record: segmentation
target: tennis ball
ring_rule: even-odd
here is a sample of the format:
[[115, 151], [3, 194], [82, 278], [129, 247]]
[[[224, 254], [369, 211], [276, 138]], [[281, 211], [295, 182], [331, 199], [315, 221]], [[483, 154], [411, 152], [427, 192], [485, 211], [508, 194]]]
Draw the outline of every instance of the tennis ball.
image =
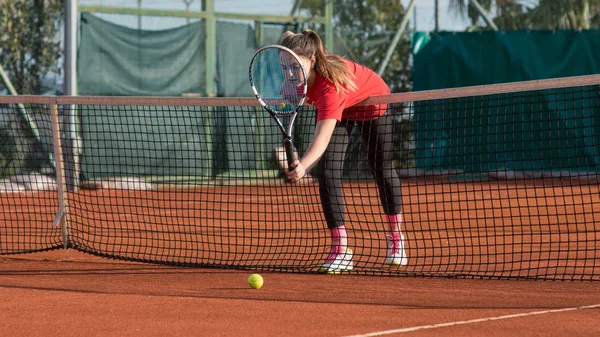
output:
[[279, 106], [281, 107], [279, 108], [285, 108], [286, 104], [282, 102], [281, 102]]
[[262, 276], [258, 274], [252, 274], [248, 279], [248, 283], [251, 288], [256, 289], [260, 289], [262, 286], [264, 282]]

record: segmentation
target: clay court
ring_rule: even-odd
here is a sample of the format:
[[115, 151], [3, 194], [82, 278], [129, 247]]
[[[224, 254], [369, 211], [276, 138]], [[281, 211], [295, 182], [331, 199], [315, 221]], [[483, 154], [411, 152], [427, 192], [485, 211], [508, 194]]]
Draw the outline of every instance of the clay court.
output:
[[[9, 94], [0, 98], [0, 337], [73, 336], [445, 336], [553, 337], [600, 336], [600, 108], [598, 64], [598, 2], [541, 1], [483, 2], [493, 16], [476, 1], [448, 1], [447, 11], [465, 14], [465, 33], [441, 27], [439, 1], [435, 1], [435, 30], [417, 27], [416, 1], [360, 1], [339, 6], [335, 1], [297, 1], [283, 12], [273, 11], [284, 2], [185, 1], [185, 11], [173, 1], [99, 1], [9, 2], [2, 12], [7, 43], [0, 68], [0, 82]], [[309, 174], [335, 182], [318, 186], [312, 178], [293, 185], [284, 181], [285, 166], [294, 166], [292, 144], [304, 156]], [[343, 177], [344, 210], [320, 205], [320, 194], [335, 200], [339, 172]], [[259, 272], [266, 282], [261, 289], [250, 289], [247, 279]], [[353, 265], [353, 269], [334, 276], [317, 272], [332, 252], [327, 268], [332, 274]], [[344, 215], [329, 232], [323, 215]], [[402, 200], [391, 167], [401, 170]], [[319, 171], [312, 165], [322, 157], [325, 142], [329, 149]], [[260, 49], [277, 52], [252, 62]], [[285, 44], [288, 48], [260, 48], [273, 43]], [[347, 258], [346, 227], [353, 260]], [[288, 30], [303, 34], [281, 40]], [[345, 268], [331, 266], [341, 259]], [[356, 61], [347, 63], [334, 54]], [[380, 195], [394, 200], [381, 202]]]
[[[353, 225], [356, 270], [346, 275], [318, 275], [314, 269], [326, 254], [326, 239], [316, 207], [314, 185], [297, 186], [299, 196], [282, 202], [299, 208], [296, 213], [281, 212], [273, 208], [280, 200], [274, 192], [278, 186], [215, 186], [183, 189], [163, 187], [148, 191], [104, 190], [83, 190], [68, 196], [71, 244], [76, 249], [61, 249], [60, 229], [50, 227], [56, 210], [55, 192], [4, 194], [2, 198], [2, 235], [4, 243], [50, 236], [45, 242], [29, 243], [29, 247], [57, 246], [50, 252], [0, 256], [0, 291], [3, 297], [1, 322], [8, 336], [88, 335], [93, 336], [240, 336], [347, 336], [351, 335], [476, 336], [590, 336], [599, 334], [600, 292], [596, 218], [600, 212], [598, 184], [554, 179], [535, 179], [524, 181], [445, 182], [417, 179], [404, 181], [406, 232], [409, 239], [409, 265], [394, 270], [382, 268], [378, 254], [383, 250], [377, 227], [383, 225], [372, 215], [377, 199], [373, 184], [352, 182], [354, 194], [347, 191]], [[261, 272], [266, 283], [260, 290], [249, 289], [246, 280], [252, 272]], [[22, 228], [9, 233], [18, 216]], [[300, 252], [295, 257], [285, 244]], [[206, 207], [218, 199], [219, 207]], [[533, 279], [561, 279], [566, 281], [542, 281]], [[91, 254], [111, 256], [118, 259], [102, 258]]]
[[596, 282], [580, 282], [514, 281], [362, 276], [339, 276], [281, 273], [262, 273], [266, 284], [259, 290], [249, 289], [245, 281], [250, 272], [232, 270], [177, 268], [107, 260], [71, 251], [67, 260], [64, 250], [47, 253], [0, 257], [0, 285], [3, 335], [14, 336], [323, 336], [373, 335], [410, 336], [594, 336], [599, 334], [600, 284]]

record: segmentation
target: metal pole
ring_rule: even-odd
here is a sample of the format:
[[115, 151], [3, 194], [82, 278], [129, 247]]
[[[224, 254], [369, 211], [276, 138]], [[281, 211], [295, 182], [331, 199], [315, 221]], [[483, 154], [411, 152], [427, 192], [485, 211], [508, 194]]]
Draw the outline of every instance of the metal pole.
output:
[[[290, 13], [290, 16], [295, 16], [298, 10], [302, 4], [303, 2], [303, 0], [295, 0], [293, 7]], [[296, 31], [295, 32], [295, 29], [297, 25], [293, 25], [288, 22], [283, 27], [283, 29], [282, 34], [289, 30], [294, 30], [293, 32], [296, 33], [300, 33]]]
[[206, 89], [206, 95], [209, 97], [215, 96], [215, 85], [216, 63], [216, 27], [214, 7], [214, 0], [203, 0], [203, 9], [206, 13], [205, 28], [206, 26], [206, 37], [205, 41], [206, 45], [205, 50], [206, 56], [205, 54]]
[[[183, 0], [186, 6], [186, 12], [189, 12], [190, 10], [191, 5], [194, 0]], [[186, 19], [186, 23], [188, 24], [190, 23], [190, 19], [188, 16]]]
[[413, 10], [413, 14], [414, 28], [415, 33], [417, 30], [417, 9], [415, 6], [415, 9]]
[[334, 35], [333, 30], [333, 0], [325, 0], [325, 15], [327, 22], [325, 26], [325, 47], [328, 52], [332, 53], [334, 46], [333, 39]]
[[390, 45], [387, 50], [386, 54], [383, 60], [379, 65], [377, 73], [381, 76], [385, 70], [394, 51], [401, 37], [405, 30], [408, 23], [411, 12], [415, 9], [416, 0], [411, 0], [411, 1], [403, 18], [399, 28], [396, 33]]
[[477, 0], [469, 0], [471, 3], [482, 16], [486, 22], [494, 31], [498, 31], [498, 27], [496, 26], [491, 18], [482, 6], [481, 6]]
[[264, 23], [261, 21], [255, 21], [255, 40], [257, 44], [257, 47], [261, 47], [265, 45], [264, 36]]
[[[65, 39], [64, 80], [64, 94], [68, 96], [78, 96], [76, 67], [77, 55], [77, 17], [78, 11], [77, 0], [65, 0]], [[76, 106], [72, 105], [66, 109], [66, 117], [65, 144], [66, 150], [63, 158], [56, 158], [56, 162], [66, 159], [65, 168], [68, 173], [66, 177], [67, 187], [68, 190], [76, 190], [79, 185], [79, 166], [80, 142], [78, 141], [76, 111]]]
[[435, 31], [438, 32], [439, 30], [440, 15], [439, 0], [435, 0], [434, 6], [435, 14]]
[[138, 0], [138, 30], [141, 30], [142, 28], [142, 17], [141, 13], [142, 5], [142, 0]]
[[303, 1], [304, 0], [295, 0], [293, 7], [290, 14], [292, 16], [296, 15], [297, 12], [301, 5], [302, 5]]
[[64, 68], [64, 95], [77, 96], [76, 69], [77, 45], [77, 0], [65, 0], [65, 43], [64, 47], [65, 51]]

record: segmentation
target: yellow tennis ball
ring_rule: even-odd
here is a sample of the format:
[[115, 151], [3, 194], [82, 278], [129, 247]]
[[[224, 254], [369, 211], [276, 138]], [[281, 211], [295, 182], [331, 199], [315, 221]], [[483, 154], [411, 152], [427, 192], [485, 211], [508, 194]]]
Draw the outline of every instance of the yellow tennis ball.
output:
[[252, 274], [248, 279], [248, 283], [251, 288], [256, 289], [260, 289], [263, 285], [264, 282], [262, 276], [258, 274]]
[[285, 108], [286, 104], [283, 102], [281, 102], [279, 106], [281, 107], [279, 108]]

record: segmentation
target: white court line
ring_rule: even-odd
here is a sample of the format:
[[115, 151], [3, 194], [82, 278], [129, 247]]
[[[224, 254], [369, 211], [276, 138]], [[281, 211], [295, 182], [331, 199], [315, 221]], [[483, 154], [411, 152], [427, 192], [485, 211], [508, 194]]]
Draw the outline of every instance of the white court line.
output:
[[469, 320], [465, 321], [460, 321], [428, 325], [412, 327], [374, 332], [363, 334], [348, 336], [346, 337], [363, 337], [378, 336], [409, 332], [453, 326], [484, 322], [523, 317], [530, 316], [561, 312], [581, 310], [587, 309], [600, 308], [600, 303], [595, 305], [583, 306], [567, 308], [539, 311], [501, 316]]

